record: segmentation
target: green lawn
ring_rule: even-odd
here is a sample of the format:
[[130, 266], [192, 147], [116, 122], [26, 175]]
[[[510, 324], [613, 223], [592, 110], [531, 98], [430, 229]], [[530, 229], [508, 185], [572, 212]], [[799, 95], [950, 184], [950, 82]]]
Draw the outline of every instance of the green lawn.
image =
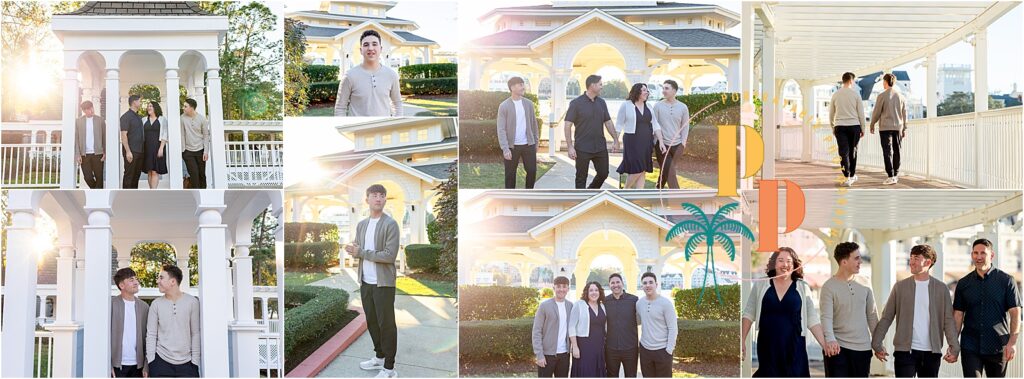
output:
[[419, 296], [449, 297], [453, 299], [456, 295], [456, 282], [431, 280], [406, 276], [397, 277], [396, 290], [396, 294], [400, 295]]
[[[709, 189], [714, 188], [703, 184], [693, 179], [685, 177], [677, 174], [676, 176], [681, 189]], [[658, 179], [660, 171], [659, 169], [655, 169], [653, 173], [647, 173], [645, 176], [645, 182], [644, 189], [652, 189], [656, 188], [656, 183]], [[622, 183], [625, 183], [626, 177], [624, 174], [622, 177]]]
[[[459, 180], [460, 188], [499, 189], [504, 188], [504, 165], [501, 163], [460, 163], [459, 172]], [[537, 161], [537, 181], [554, 166], [554, 162], [549, 162]], [[517, 170], [517, 188], [525, 188], [525, 171], [520, 164]]]
[[308, 284], [331, 276], [332, 274], [326, 273], [285, 272], [285, 285], [287, 286]]
[[60, 183], [59, 172], [48, 172], [38, 171], [36, 172], [22, 172], [17, 175], [19, 176], [14, 176], [2, 179], [2, 184], [6, 185], [19, 184], [29, 184], [42, 186], [45, 185], [56, 185]]
[[49, 343], [41, 342], [37, 339], [36, 343], [41, 345], [41, 349], [36, 348], [34, 354], [33, 369], [34, 377], [41, 378], [53, 376], [49, 371], [49, 362], [47, 353], [49, 349]]
[[324, 103], [322, 104], [309, 104], [303, 113], [303, 117], [334, 117], [334, 103]]
[[[424, 108], [434, 116], [457, 116], [457, 109], [458, 105], [457, 96], [446, 95], [444, 96], [417, 96], [413, 95], [408, 97], [404, 101], [405, 104], [417, 106]], [[426, 116], [428, 115], [418, 113], [414, 116]]]

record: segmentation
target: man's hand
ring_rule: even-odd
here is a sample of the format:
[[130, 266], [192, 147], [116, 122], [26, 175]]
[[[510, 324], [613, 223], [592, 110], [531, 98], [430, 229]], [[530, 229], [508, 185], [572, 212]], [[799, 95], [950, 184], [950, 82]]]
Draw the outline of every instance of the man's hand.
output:
[[833, 356], [838, 355], [841, 349], [837, 341], [830, 341], [826, 343], [826, 345], [825, 352], [826, 356]]
[[902, 132], [901, 130], [900, 139], [905, 138], [906, 134], [906, 132], [904, 129]]
[[668, 149], [665, 143], [664, 142], [659, 140], [658, 142], [661, 152], [666, 153], [668, 152]]
[[359, 246], [358, 244], [354, 242], [350, 244], [345, 246], [345, 251], [347, 252], [354, 257], [358, 254], [359, 250]]
[[143, 370], [143, 376], [144, 378], [148, 378], [149, 377], [148, 368]]
[[100, 159], [102, 163], [103, 162], [105, 161], [105, 155], [100, 155]]
[[876, 352], [875, 354], [876, 358], [883, 362], [887, 362], [888, 353], [886, 352], [885, 348], [882, 348], [882, 349]]
[[82, 161], [82, 156], [78, 155], [76, 155], [75, 158], [76, 164], [77, 164], [81, 165]]
[[132, 163], [134, 158], [132, 153], [130, 151], [126, 151], [126, 159], [128, 163]]
[[568, 155], [570, 159], [575, 160], [577, 159], [577, 156], [576, 151], [574, 147], [569, 147], [568, 150]]
[[208, 161], [209, 157], [209, 154], [204, 152], [203, 157], [202, 157], [204, 162]]
[[508, 149], [503, 149], [503, 154], [504, 160], [511, 160], [512, 158], [511, 151]]
[[860, 137], [863, 138], [865, 134], [863, 131], [863, 129], [860, 133]]
[[537, 366], [542, 368], [546, 367], [546, 359], [545, 357], [541, 357], [536, 359], [536, 364]]
[[620, 150], [620, 145], [618, 140], [614, 140], [612, 144], [612, 152], [619, 152]]
[[572, 354], [573, 358], [578, 359], [579, 359], [581, 355], [580, 352], [579, 348], [577, 345], [573, 345], [572, 348]]
[[1007, 344], [1004, 348], [1004, 362], [1009, 362], [1014, 359], [1015, 355], [1015, 346], [1011, 344]]

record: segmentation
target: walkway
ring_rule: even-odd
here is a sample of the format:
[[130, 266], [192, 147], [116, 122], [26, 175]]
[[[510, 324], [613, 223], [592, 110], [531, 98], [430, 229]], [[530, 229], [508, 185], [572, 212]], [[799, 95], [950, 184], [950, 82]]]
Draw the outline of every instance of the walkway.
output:
[[[794, 182], [804, 189], [831, 189], [840, 188], [840, 184], [836, 180], [843, 175], [837, 165], [776, 160], [776, 179], [787, 179]], [[886, 178], [886, 171], [877, 169], [858, 167], [857, 171], [858, 181], [853, 185], [852, 189], [954, 189], [958, 187], [943, 182], [932, 180], [926, 180], [920, 177], [912, 176], [900, 176], [897, 185], [881, 185]]]
[[[399, 341], [395, 368], [401, 377], [456, 377], [458, 368], [457, 357], [457, 311], [454, 298], [398, 295], [395, 302]], [[377, 371], [365, 371], [358, 367], [359, 362], [366, 360], [374, 355], [371, 339], [368, 332], [361, 336], [322, 371], [317, 377], [351, 378], [376, 376]], [[357, 277], [354, 268], [343, 268], [340, 273], [310, 284], [342, 289], [351, 293], [351, 305], [362, 306], [358, 290]]]
[[[554, 157], [543, 155], [556, 163], [550, 170], [537, 180], [535, 184], [535, 189], [575, 189], [575, 162], [569, 158], [566, 152], [558, 151]], [[622, 159], [622, 153], [609, 153], [609, 176], [605, 181], [602, 187], [604, 189], [614, 189], [619, 187], [618, 175], [615, 171]], [[590, 183], [597, 174], [591, 164], [588, 174], [587, 183]]]

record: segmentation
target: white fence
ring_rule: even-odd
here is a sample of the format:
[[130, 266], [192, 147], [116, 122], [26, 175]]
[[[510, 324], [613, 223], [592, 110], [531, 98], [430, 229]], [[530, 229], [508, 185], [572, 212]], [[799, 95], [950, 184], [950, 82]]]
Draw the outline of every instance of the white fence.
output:
[[[943, 181], [969, 188], [1002, 189], [1019, 188], [1024, 181], [1022, 174], [1023, 161], [1019, 158], [1020, 144], [1022, 137], [1022, 106], [987, 111], [908, 121], [907, 137], [902, 141], [900, 172]], [[812, 159], [817, 162], [832, 163], [837, 156], [835, 139], [829, 125], [814, 125]], [[780, 159], [800, 159], [803, 138], [800, 126], [787, 126], [777, 129], [778, 150], [775, 156]], [[865, 127], [865, 135], [860, 141], [858, 147], [858, 167], [884, 168], [879, 134], [872, 134]]]
[[53, 363], [53, 333], [48, 331], [36, 331], [34, 341], [34, 352], [33, 377], [38, 378], [47, 378], [52, 377]]
[[283, 141], [273, 141], [271, 142], [226, 142], [226, 157], [229, 185], [243, 187], [280, 187], [283, 182]]

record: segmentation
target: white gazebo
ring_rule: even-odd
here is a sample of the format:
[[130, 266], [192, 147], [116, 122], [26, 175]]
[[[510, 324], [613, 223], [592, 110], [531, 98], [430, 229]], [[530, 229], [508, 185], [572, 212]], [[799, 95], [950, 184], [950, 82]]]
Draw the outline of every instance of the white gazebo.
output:
[[79, 103], [90, 99], [96, 106], [97, 114], [105, 118], [107, 129], [105, 144], [105, 189], [120, 189], [123, 163], [119, 140], [119, 118], [128, 108], [128, 92], [135, 85], [143, 84], [157, 86], [160, 91], [162, 107], [170, 127], [167, 157], [171, 188], [181, 188], [183, 175], [181, 160], [182, 137], [176, 126], [180, 124], [179, 97], [183, 86], [186, 95], [198, 102], [197, 111], [207, 116], [210, 121], [212, 140], [208, 170], [208, 181], [210, 188], [228, 189], [228, 178], [225, 152], [224, 127], [219, 58], [219, 47], [228, 28], [228, 17], [208, 14], [194, 2], [109, 2], [91, 1], [76, 11], [52, 16], [52, 30], [63, 43], [64, 61], [63, 100], [60, 179], [60, 188], [76, 188], [76, 167], [74, 163], [75, 119], [80, 116]]
[[[1022, 107], [989, 110], [988, 66], [989, 40], [987, 27], [1020, 3], [1007, 1], [886, 3], [814, 2], [774, 2], [759, 1], [742, 3], [742, 92], [749, 103], [755, 92], [760, 94], [763, 104], [765, 158], [762, 173], [763, 180], [796, 175], [810, 164], [834, 164], [836, 144], [827, 121], [822, 124], [814, 120], [827, 120], [827, 113], [815, 115], [815, 86], [836, 86], [844, 72], [853, 72], [860, 76], [883, 72], [920, 60], [926, 71], [926, 117], [908, 121], [908, 138], [903, 143], [901, 173], [943, 181], [960, 187], [994, 189], [1019, 189], [1024, 181], [1021, 158], [1007, 158], [1006, 153], [1018, 151], [1022, 135]], [[974, 112], [937, 117], [939, 89], [937, 53], [960, 41], [968, 41], [974, 49]], [[791, 80], [799, 85], [805, 110], [799, 113], [803, 125], [782, 126], [783, 89]], [[858, 166], [884, 168], [878, 135], [866, 134], [859, 144]], [[776, 173], [777, 158], [804, 163], [786, 173]]]
[[[1024, 202], [1020, 191], [902, 190], [819, 191], [804, 191], [805, 215], [797, 230], [812, 234], [824, 247], [819, 251], [797, 251], [804, 262], [813, 256], [822, 256], [831, 262], [831, 275], [837, 268], [831, 252], [839, 242], [852, 241], [858, 243], [864, 256], [869, 275], [877, 309], [881, 312], [899, 275], [905, 268], [910, 248], [917, 244], [928, 244], [936, 249], [939, 258], [930, 273], [937, 278], [946, 278], [948, 270], [962, 275], [970, 270], [970, 242], [977, 238], [986, 238], [993, 242], [996, 253], [994, 266], [1008, 272], [1020, 282], [1021, 225]], [[743, 300], [749, 296], [751, 280], [764, 280], [764, 260], [756, 268], [752, 264], [753, 245], [744, 241], [741, 254], [743, 278], [742, 285]], [[743, 222], [756, 230], [761, 223], [759, 191], [743, 191]], [[740, 376], [750, 378], [755, 333], [752, 329], [746, 348], [747, 356]], [[963, 377], [960, 363], [950, 364], [943, 362], [939, 377]], [[892, 376], [892, 360], [887, 365], [872, 358], [872, 375]], [[778, 225], [786, 225], [785, 205], [788, 191], [780, 191], [778, 202]], [[1008, 377], [1020, 377], [1022, 372], [1021, 360], [1015, 358], [1008, 366]], [[809, 354], [815, 348], [820, 357], [820, 347], [808, 337]], [[890, 329], [885, 344], [891, 353], [893, 333]], [[961, 239], [959, 244], [952, 243], [951, 239]], [[780, 243], [790, 235], [781, 235]], [[1018, 340], [1018, 352], [1024, 345]]]
[[[254, 219], [269, 208], [272, 215], [283, 221], [281, 193], [270, 190], [244, 190], [167, 191], [156, 194], [132, 191], [103, 190], [73, 191], [49, 190], [10, 190], [6, 212], [11, 212], [12, 225], [8, 229], [7, 257], [3, 293], [2, 373], [4, 377], [33, 377], [34, 355], [42, 353], [36, 347], [37, 299], [48, 294], [39, 291], [37, 267], [39, 261], [37, 220], [44, 214], [52, 219], [56, 229], [58, 251], [53, 322], [42, 324], [52, 335], [48, 357], [53, 369], [47, 370], [52, 377], [107, 377], [110, 372], [110, 297], [118, 293], [112, 282], [112, 261], [116, 261], [116, 267], [128, 267], [132, 247], [141, 242], [165, 242], [174, 248], [177, 262], [185, 274], [186, 287], [193, 270], [199, 274], [198, 288], [184, 288], [200, 299], [202, 360], [199, 370], [204, 377], [259, 377], [265, 367], [283, 377], [283, 336], [280, 328], [267, 325], [270, 321], [253, 318], [257, 298], [266, 318], [268, 298], [283, 299], [283, 223], [274, 231], [278, 285], [274, 287], [254, 287], [252, 278], [251, 233]], [[198, 247], [198, 267], [188, 267], [189, 250], [193, 243]], [[159, 296], [151, 289], [145, 289], [139, 296]], [[278, 316], [283, 313], [283, 302], [278, 301]], [[44, 299], [40, 317], [46, 319]]]

